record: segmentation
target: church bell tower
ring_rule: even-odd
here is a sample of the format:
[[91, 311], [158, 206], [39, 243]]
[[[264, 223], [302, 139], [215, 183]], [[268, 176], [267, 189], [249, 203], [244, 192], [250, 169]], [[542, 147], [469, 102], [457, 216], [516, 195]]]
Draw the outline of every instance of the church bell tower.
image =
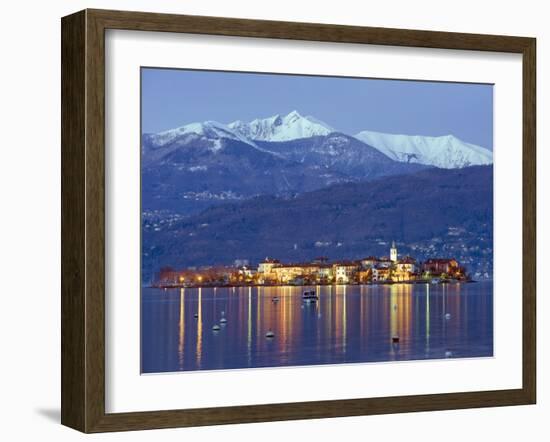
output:
[[396, 241], [392, 241], [392, 244], [390, 250], [390, 259], [393, 263], [397, 262], [398, 258], [398, 254], [397, 249], [395, 242]]

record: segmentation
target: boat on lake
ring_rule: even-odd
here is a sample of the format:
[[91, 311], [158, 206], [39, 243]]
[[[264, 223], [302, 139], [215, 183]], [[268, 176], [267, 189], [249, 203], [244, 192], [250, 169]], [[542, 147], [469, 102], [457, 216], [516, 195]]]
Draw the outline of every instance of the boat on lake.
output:
[[310, 290], [308, 291], [304, 291], [302, 297], [303, 300], [307, 302], [313, 302], [317, 301], [319, 297], [318, 296], [315, 291], [316, 290]]

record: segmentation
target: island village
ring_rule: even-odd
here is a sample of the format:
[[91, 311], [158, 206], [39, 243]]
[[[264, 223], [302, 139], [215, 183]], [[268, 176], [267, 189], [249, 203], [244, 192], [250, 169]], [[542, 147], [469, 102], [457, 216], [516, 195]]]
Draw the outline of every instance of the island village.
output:
[[397, 246], [392, 242], [389, 257], [380, 257], [370, 256], [357, 260], [342, 260], [331, 262], [325, 257], [316, 258], [310, 262], [298, 263], [286, 263], [276, 259], [267, 257], [254, 268], [245, 260], [236, 260], [233, 266], [216, 266], [194, 267], [178, 270], [168, 267], [162, 268], [156, 276], [153, 286], [165, 288], [177, 287], [228, 286], [265, 286], [288, 285], [300, 286], [338, 284], [446, 283], [455, 282], [472, 282], [465, 269], [455, 258], [430, 258], [421, 263], [410, 256], [399, 257]]

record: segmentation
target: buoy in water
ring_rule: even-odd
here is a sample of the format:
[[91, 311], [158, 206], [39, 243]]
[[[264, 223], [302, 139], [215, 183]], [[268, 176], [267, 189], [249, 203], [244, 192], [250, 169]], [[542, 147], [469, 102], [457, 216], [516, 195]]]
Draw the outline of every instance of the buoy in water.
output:
[[268, 331], [265, 336], [267, 337], [265, 338], [274, 338], [275, 335], [273, 331]]
[[445, 315], [445, 319], [447, 320], [451, 319], [451, 315], [450, 313], [446, 313]]
[[392, 343], [399, 343], [400, 338], [397, 336], [393, 336], [392, 339]]
[[445, 353], [445, 357], [448, 358], [452, 356], [452, 352], [450, 351], [446, 351]]
[[213, 331], [218, 331], [220, 330], [220, 326], [217, 324], [215, 324], [212, 328]]

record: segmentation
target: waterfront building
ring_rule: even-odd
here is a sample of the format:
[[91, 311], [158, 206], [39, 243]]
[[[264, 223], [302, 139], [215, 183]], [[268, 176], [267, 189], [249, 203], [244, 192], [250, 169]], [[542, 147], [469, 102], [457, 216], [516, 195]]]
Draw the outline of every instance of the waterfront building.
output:
[[367, 268], [363, 268], [359, 270], [357, 274], [359, 282], [362, 283], [367, 283], [371, 281], [372, 281], [373, 273], [373, 267], [369, 267]]
[[259, 273], [268, 274], [272, 273], [272, 269], [277, 266], [280, 266], [281, 264], [279, 260], [266, 257], [265, 260], [258, 265], [258, 271]]
[[256, 272], [255, 271], [255, 270], [250, 267], [246, 266], [242, 266], [242, 267], [238, 269], [239, 276], [240, 275], [242, 275], [245, 279], [249, 279], [253, 278]]
[[375, 282], [385, 282], [390, 280], [391, 270], [389, 267], [373, 267], [372, 270], [372, 281]]
[[273, 268], [273, 271], [276, 275], [276, 280], [281, 283], [287, 283], [300, 277], [304, 276], [304, 269], [301, 265], [297, 264], [287, 264], [281, 265]]
[[318, 282], [327, 283], [332, 282], [333, 278], [333, 272], [332, 265], [328, 264], [319, 264], [318, 277]]
[[427, 273], [431, 275], [439, 275], [444, 274], [451, 275], [455, 273], [461, 269], [457, 260], [453, 258], [448, 259], [446, 258], [432, 258], [425, 261], [422, 266], [422, 272]]
[[262, 283], [262, 284], [270, 282], [277, 282], [277, 274], [272, 270], [276, 267], [282, 266], [279, 260], [266, 257], [263, 262], [259, 263], [257, 273], [258, 278], [258, 282]]
[[358, 264], [350, 261], [341, 261], [343, 262], [333, 263], [333, 271], [335, 282], [341, 284], [346, 284], [352, 281], [355, 273], [358, 269]]
[[416, 261], [412, 257], [406, 256], [394, 264], [394, 270], [392, 273], [392, 280], [397, 282], [408, 281], [412, 280], [416, 278]]
[[[355, 261], [346, 260], [330, 263], [326, 257], [318, 257], [310, 262], [300, 263], [284, 263], [276, 259], [267, 257], [254, 268], [248, 265], [233, 267], [214, 266], [190, 267], [179, 271], [169, 267], [163, 267], [156, 275], [156, 284], [163, 286], [182, 286], [228, 284], [287, 284], [302, 285], [335, 283], [339, 284], [379, 282], [407, 282], [422, 278], [426, 280], [437, 278], [464, 280], [469, 279], [465, 269], [455, 258], [428, 258], [420, 267], [412, 256], [405, 256], [400, 259], [395, 241], [391, 244], [389, 257], [379, 257], [371, 256]], [[245, 262], [245, 260], [236, 260], [236, 262]]]

